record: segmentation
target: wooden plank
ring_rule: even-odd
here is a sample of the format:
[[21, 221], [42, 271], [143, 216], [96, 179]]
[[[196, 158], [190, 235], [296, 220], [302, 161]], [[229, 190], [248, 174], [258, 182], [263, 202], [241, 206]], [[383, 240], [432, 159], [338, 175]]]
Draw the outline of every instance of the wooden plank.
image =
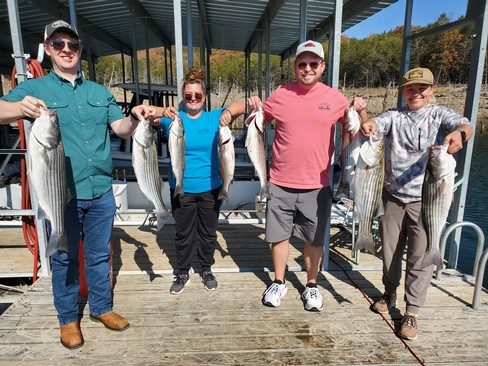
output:
[[[207, 292], [200, 288], [189, 288], [181, 296], [161, 295], [157, 283], [153, 290], [142, 289], [131, 296], [130, 284], [149, 284], [146, 276], [133, 276], [119, 279], [126, 289], [120, 293], [116, 289], [118, 300], [116, 305], [130, 319], [132, 326], [128, 331], [121, 333], [109, 332], [98, 324], [83, 320], [82, 325], [86, 340], [85, 346], [80, 350], [70, 352], [61, 347], [57, 341], [58, 329], [53, 323], [54, 312], [51, 308], [45, 316], [39, 316], [38, 311], [46, 308], [42, 303], [49, 302], [49, 285], [45, 284], [42, 291], [32, 293], [44, 299], [32, 311], [38, 314], [34, 317], [26, 316], [25, 311], [17, 317], [17, 331], [1, 341], [3, 355], [1, 360], [30, 362], [34, 360], [48, 362], [68, 356], [71, 362], [99, 362], [104, 359], [114, 362], [126, 362], [169, 364], [193, 364], [192, 360], [205, 364], [225, 364], [229, 362], [240, 364], [299, 363], [306, 359], [307, 364], [356, 364], [370, 362], [377, 364], [416, 364], [400, 342], [375, 314], [369, 312], [349, 311], [336, 304], [329, 305], [324, 312], [319, 314], [305, 312], [297, 306], [300, 301], [294, 297], [277, 309], [263, 307], [258, 301], [248, 302], [239, 307], [232, 303], [228, 312], [222, 311], [221, 298], [217, 298], [220, 291]], [[421, 336], [426, 339], [432, 335], [436, 345], [423, 347], [423, 343], [413, 342], [416, 352], [430, 364], [451, 359], [469, 362], [480, 362], [486, 355], [482, 336], [463, 334], [464, 339], [471, 339], [469, 347], [474, 352], [470, 355], [462, 354], [463, 348], [445, 342], [446, 336], [452, 335], [452, 331], [439, 337], [438, 332], [422, 332]], [[235, 283], [236, 276], [243, 277], [250, 284], [251, 291], [259, 287], [260, 280], [249, 282], [254, 276], [247, 274], [225, 274], [225, 283]], [[448, 359], [443, 352], [442, 344], [446, 344], [453, 349]], [[151, 297], [165, 299], [164, 303], [147, 301]], [[224, 289], [223, 297], [227, 299], [235, 296], [228, 296]], [[457, 323], [454, 329], [462, 329]]]
[[[219, 226], [219, 246], [216, 256], [215, 274], [219, 283], [218, 291], [205, 291], [197, 273], [191, 273], [191, 282], [182, 294], [176, 296], [169, 293], [175, 257], [174, 246], [174, 227], [168, 225], [158, 234], [152, 229], [132, 227], [114, 228], [114, 309], [127, 317], [132, 325], [126, 332], [112, 332], [89, 320], [89, 306], [84, 298], [80, 298], [81, 324], [86, 344], [79, 350], [70, 351], [61, 346], [49, 278], [41, 278], [0, 316], [0, 364], [55, 364], [61, 360], [68, 364], [79, 364], [236, 365], [300, 364], [317, 365], [354, 365], [365, 364], [388, 365], [418, 365], [417, 361], [396, 336], [386, 321], [397, 327], [404, 310], [403, 285], [398, 290], [399, 304], [384, 319], [369, 309], [371, 299], [382, 296], [382, 270], [355, 270], [351, 269], [382, 267], [380, 258], [367, 254], [361, 256], [359, 267], [350, 262], [350, 247], [343, 233], [334, 234], [337, 244], [331, 248], [330, 257], [345, 269], [320, 273], [318, 284], [326, 304], [322, 313], [305, 312], [300, 297], [306, 282], [306, 273], [301, 271], [287, 271], [286, 278], [289, 290], [278, 309], [261, 305], [261, 295], [274, 276], [262, 270], [272, 264], [268, 243], [264, 242], [263, 225]], [[408, 343], [416, 354], [429, 365], [488, 364], [488, 322], [487, 311], [474, 311], [469, 306], [474, 285], [460, 280], [433, 281], [419, 319], [419, 339]], [[300, 266], [303, 261], [301, 244], [291, 241], [289, 267]], [[233, 273], [238, 267], [249, 266], [262, 271]], [[151, 272], [138, 275], [126, 275], [129, 270]], [[488, 302], [488, 293], [482, 292], [482, 302]]]

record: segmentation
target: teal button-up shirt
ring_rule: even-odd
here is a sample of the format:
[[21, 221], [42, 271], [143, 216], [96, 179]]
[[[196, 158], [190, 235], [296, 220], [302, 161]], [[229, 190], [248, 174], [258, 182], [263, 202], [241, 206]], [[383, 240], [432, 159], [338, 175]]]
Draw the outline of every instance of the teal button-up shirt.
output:
[[28, 95], [35, 97], [44, 101], [49, 109], [57, 111], [63, 145], [65, 150], [67, 178], [69, 188], [74, 198], [87, 200], [97, 198], [108, 192], [112, 185], [112, 160], [110, 148], [109, 124], [124, 117], [113, 96], [104, 86], [85, 79], [79, 74], [73, 86], [68, 80], [61, 77], [51, 70], [50, 74], [41, 78], [28, 80], [20, 84], [1, 99], [12, 102], [19, 101]]

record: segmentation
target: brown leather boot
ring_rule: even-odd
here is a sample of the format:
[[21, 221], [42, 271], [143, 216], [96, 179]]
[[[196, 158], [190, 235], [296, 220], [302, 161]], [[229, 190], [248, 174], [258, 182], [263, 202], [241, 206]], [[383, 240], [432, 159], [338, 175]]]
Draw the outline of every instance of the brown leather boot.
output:
[[78, 321], [77, 321], [61, 326], [60, 327], [60, 340], [63, 346], [71, 350], [79, 348], [83, 346], [84, 342], [83, 336]]
[[128, 321], [123, 317], [113, 311], [110, 311], [105, 313], [98, 316], [90, 315], [91, 320], [95, 321], [100, 322], [107, 328], [111, 330], [118, 331], [122, 331], [127, 329], [130, 325]]

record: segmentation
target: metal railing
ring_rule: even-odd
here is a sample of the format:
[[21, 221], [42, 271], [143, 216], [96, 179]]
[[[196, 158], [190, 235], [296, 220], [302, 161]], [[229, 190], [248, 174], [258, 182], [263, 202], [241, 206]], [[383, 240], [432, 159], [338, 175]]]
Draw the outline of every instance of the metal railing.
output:
[[[483, 251], [485, 239], [484, 233], [480, 227], [474, 223], [462, 221], [464, 222], [454, 223], [447, 227], [442, 236], [440, 244], [440, 248], [441, 258], [444, 258], [447, 239], [452, 232], [461, 227], [472, 227], [476, 232], [478, 237], [478, 241], [476, 254], [473, 269], [473, 275], [476, 274], [474, 291], [472, 304], [471, 305], [474, 310], [478, 310], [479, 307], [480, 297], [486, 264], [488, 257], [488, 247]], [[441, 281], [442, 268], [437, 268], [436, 273], [436, 279]], [[455, 246], [454, 250], [456, 254], [457, 259], [459, 251], [459, 246], [454, 240], [451, 244]]]

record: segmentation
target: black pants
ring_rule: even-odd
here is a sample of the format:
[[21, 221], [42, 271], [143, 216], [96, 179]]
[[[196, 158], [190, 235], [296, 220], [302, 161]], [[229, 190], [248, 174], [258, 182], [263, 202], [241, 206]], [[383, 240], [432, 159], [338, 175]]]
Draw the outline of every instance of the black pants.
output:
[[218, 200], [220, 188], [202, 193], [184, 193], [173, 197], [174, 190], [171, 188], [171, 197], [172, 211], [175, 222], [176, 233], [175, 240], [178, 267], [180, 273], [187, 273], [190, 269], [195, 258], [197, 256], [203, 270], [209, 270], [214, 263], [214, 254], [217, 241], [216, 229], [222, 200]]

